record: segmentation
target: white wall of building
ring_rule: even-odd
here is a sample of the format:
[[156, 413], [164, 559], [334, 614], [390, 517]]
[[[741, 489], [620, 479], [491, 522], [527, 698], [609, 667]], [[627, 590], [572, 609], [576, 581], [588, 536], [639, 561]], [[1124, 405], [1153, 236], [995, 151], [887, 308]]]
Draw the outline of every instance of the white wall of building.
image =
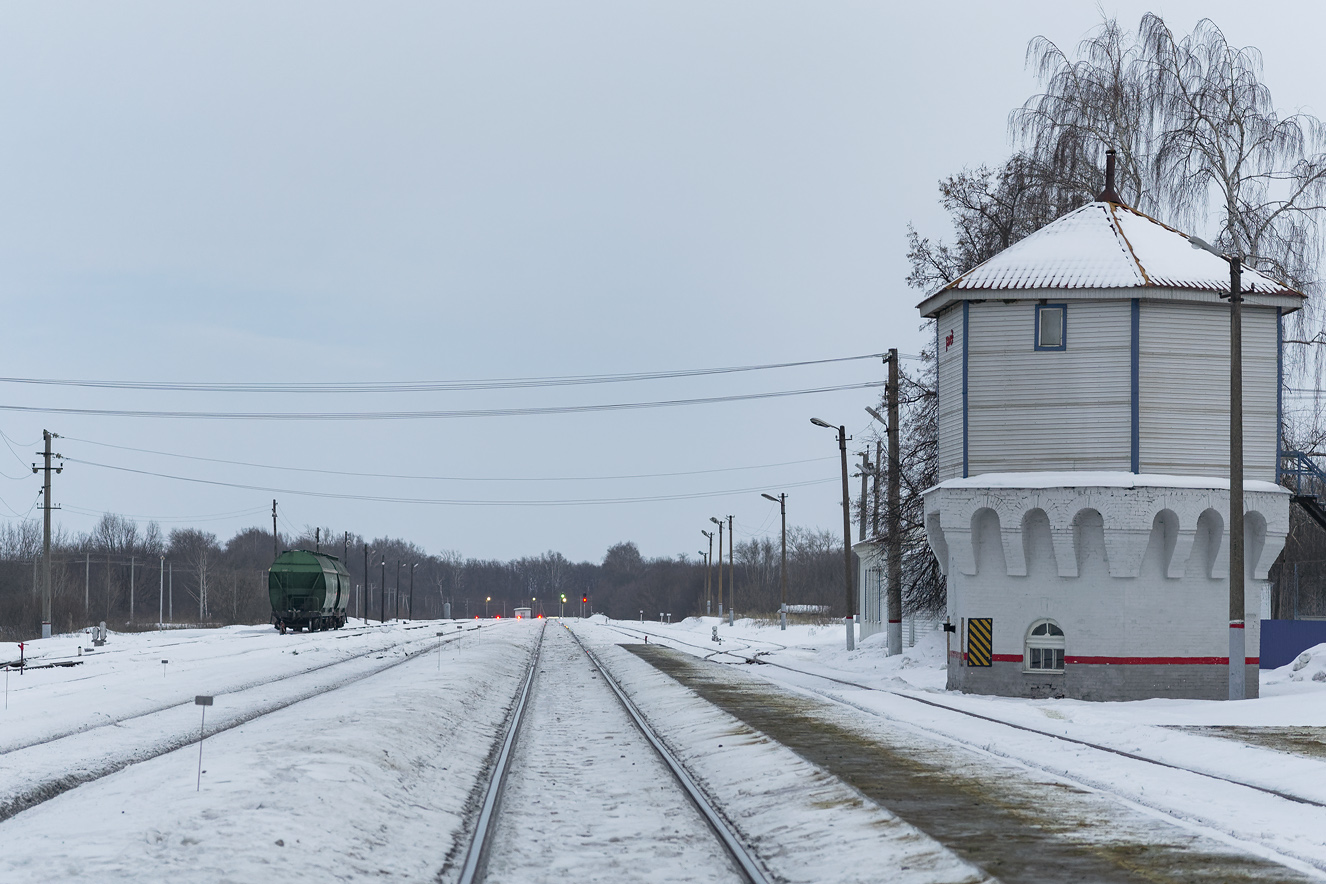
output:
[[940, 313], [937, 319], [938, 364], [937, 373], [938, 407], [938, 471], [940, 480], [963, 476], [963, 351], [966, 346], [963, 325], [963, 305], [959, 303]]
[[[1227, 304], [1142, 302], [1139, 335], [1140, 393], [1140, 460], [1142, 472], [1176, 475], [1228, 476], [1229, 426], [1229, 334], [1230, 314]], [[1277, 402], [1277, 314], [1274, 308], [1245, 305], [1243, 312], [1243, 405], [1245, 475], [1250, 479], [1275, 481]]]
[[1039, 470], [1129, 470], [1130, 464], [1131, 404], [1131, 301], [1077, 301], [1067, 304], [1065, 350], [1035, 350], [1035, 303], [972, 302], [968, 319], [968, 475]]

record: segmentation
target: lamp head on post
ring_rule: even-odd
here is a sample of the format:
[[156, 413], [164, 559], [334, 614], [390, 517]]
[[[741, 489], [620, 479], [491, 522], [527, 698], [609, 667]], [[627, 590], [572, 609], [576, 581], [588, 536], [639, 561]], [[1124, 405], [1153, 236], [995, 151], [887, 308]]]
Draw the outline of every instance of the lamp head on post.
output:
[[721, 520], [715, 517], [710, 517], [710, 521], [716, 524], [722, 525]]
[[888, 426], [888, 421], [875, 410], [871, 407], [868, 406], [864, 408], [866, 412], [886, 427]]
[[776, 503], [780, 502], [779, 499], [767, 493], [762, 493], [761, 496], [771, 501]]
[[833, 426], [820, 419], [816, 418], [811, 418], [810, 420], [812, 424], [824, 428], [835, 429]]

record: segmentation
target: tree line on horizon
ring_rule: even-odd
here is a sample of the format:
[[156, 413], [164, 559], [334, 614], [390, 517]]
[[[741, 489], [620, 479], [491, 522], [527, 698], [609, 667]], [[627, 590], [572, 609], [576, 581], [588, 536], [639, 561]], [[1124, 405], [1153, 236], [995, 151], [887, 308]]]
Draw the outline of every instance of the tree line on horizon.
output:
[[[684, 556], [645, 558], [629, 540], [611, 546], [600, 562], [572, 562], [556, 551], [506, 560], [468, 558], [453, 550], [431, 553], [399, 537], [365, 540], [360, 534], [308, 528], [293, 538], [255, 527], [240, 530], [227, 540], [197, 528], [170, 529], [107, 513], [90, 532], [75, 534], [55, 530], [51, 547], [53, 632], [70, 633], [104, 622], [113, 630], [155, 629], [159, 623], [212, 626], [271, 622], [266, 576], [276, 549], [319, 549], [344, 561], [355, 589], [348, 608], [353, 617], [439, 619], [449, 603], [453, 619], [512, 614], [517, 607], [533, 606], [538, 614], [557, 616], [561, 595], [566, 596], [565, 616], [578, 616], [583, 609], [618, 619], [657, 619], [660, 613], [677, 620], [705, 612], [705, 562]], [[20, 641], [40, 635], [42, 527], [37, 519], [0, 524], [0, 641]], [[824, 616], [844, 616], [842, 538], [831, 532], [791, 526], [788, 530], [788, 603], [824, 608]], [[780, 543], [768, 537], [738, 542], [732, 553], [738, 616], [772, 617], [780, 605]], [[717, 614], [717, 567], [709, 569], [712, 613]], [[728, 602], [732, 578], [724, 561], [724, 607]]]

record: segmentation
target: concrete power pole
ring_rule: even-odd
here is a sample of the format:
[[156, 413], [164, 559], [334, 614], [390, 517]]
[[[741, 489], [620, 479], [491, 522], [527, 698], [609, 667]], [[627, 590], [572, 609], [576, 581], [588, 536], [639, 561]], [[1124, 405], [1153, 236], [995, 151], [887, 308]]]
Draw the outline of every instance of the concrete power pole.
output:
[[277, 502], [274, 498], [272, 505], [273, 536], [274, 550], [274, 560], [280, 556], [278, 533], [277, 532]]
[[889, 349], [889, 380], [887, 389], [888, 405], [887, 437], [888, 441], [887, 510], [886, 528], [888, 539], [886, 552], [888, 577], [887, 609], [888, 623], [887, 631], [888, 655], [900, 655], [902, 646], [902, 613], [901, 570], [902, 546], [900, 501], [898, 353], [896, 349]]
[[[43, 522], [44, 526], [43, 545], [42, 634], [42, 638], [50, 638], [52, 634], [52, 606], [50, 553], [51, 531], [51, 512], [54, 507], [51, 502], [51, 487], [52, 457], [62, 459], [61, 455], [52, 453], [51, 443], [58, 435], [43, 429], [44, 450], [38, 453], [44, 456], [44, 467], [32, 466], [33, 473], [44, 472], [43, 498]], [[56, 473], [62, 472], [62, 466], [53, 468]]]
[[729, 556], [729, 626], [733, 626], [735, 617], [734, 611], [735, 607], [735, 574], [733, 565], [734, 559], [735, 535], [733, 525], [734, 515], [727, 515], [729, 526], [728, 536]]
[[867, 534], [868, 510], [867, 504], [868, 478], [871, 470], [871, 466], [868, 455], [868, 449], [859, 453], [862, 458], [862, 463], [860, 468], [861, 490], [859, 509], [859, 541], [865, 541]]

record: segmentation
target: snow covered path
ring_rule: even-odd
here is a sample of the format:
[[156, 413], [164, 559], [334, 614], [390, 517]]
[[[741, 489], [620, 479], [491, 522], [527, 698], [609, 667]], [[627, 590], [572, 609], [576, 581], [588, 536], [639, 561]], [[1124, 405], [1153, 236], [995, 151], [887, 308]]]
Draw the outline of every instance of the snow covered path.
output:
[[[512, 687], [523, 673], [533, 631], [504, 627], [468, 633], [435, 651], [404, 659], [404, 649], [396, 649], [398, 666], [327, 690], [206, 739], [203, 748], [202, 790], [194, 791], [199, 751], [195, 744], [133, 765], [57, 796], [0, 824], [0, 880], [38, 882], [96, 881], [171, 882], [355, 881], [374, 876], [431, 882], [463, 841], [469, 801], [511, 699]], [[270, 672], [268, 660], [257, 654], [253, 663], [234, 663], [253, 681]], [[233, 644], [226, 630], [214, 630], [205, 642], [222, 658]], [[336, 641], [333, 633], [321, 633], [291, 649]], [[437, 623], [416, 632], [436, 643]], [[33, 711], [41, 694], [31, 685], [27, 710]], [[225, 714], [227, 697], [217, 694], [215, 712]], [[6, 774], [12, 769], [7, 756], [0, 756]], [[159, 666], [142, 665], [160, 679]], [[400, 640], [403, 628], [387, 627]]]
[[[943, 647], [887, 659], [867, 642], [854, 654], [842, 652], [840, 633], [723, 626], [721, 646], [710, 641], [711, 621], [664, 626], [595, 620], [566, 624], [611, 674], [773, 879], [782, 882], [896, 882], [900, 884], [1091, 881], [1205, 882], [1326, 880], [1326, 804], [1326, 758], [1310, 749], [1326, 722], [1326, 686], [1311, 680], [1316, 667], [1263, 681], [1263, 699], [1240, 704], [1168, 701], [1112, 705], [974, 697], [936, 690]], [[473, 834], [476, 810], [543, 623], [501, 621], [478, 630], [472, 622], [399, 624], [286, 637], [258, 627], [117, 636], [77, 666], [10, 675], [10, 707], [0, 712], [0, 802], [13, 815], [0, 822], [0, 881], [355, 881], [370, 877], [419, 882], [454, 882]], [[501, 811], [489, 881], [724, 880], [727, 859], [560, 623], [552, 622]], [[202, 692], [217, 697], [208, 714], [201, 791], [196, 791], [198, 711], [191, 699]], [[77, 635], [32, 643], [39, 660], [76, 659]], [[1301, 730], [1300, 741], [1246, 736], [1277, 728]], [[1297, 802], [1249, 786], [1292, 793]]]
[[719, 841], [625, 712], [583, 651], [559, 623], [548, 624], [539, 663], [503, 797], [485, 881], [493, 882], [582, 882], [611, 881], [689, 882], [703, 869], [705, 880], [717, 883], [742, 881]]

